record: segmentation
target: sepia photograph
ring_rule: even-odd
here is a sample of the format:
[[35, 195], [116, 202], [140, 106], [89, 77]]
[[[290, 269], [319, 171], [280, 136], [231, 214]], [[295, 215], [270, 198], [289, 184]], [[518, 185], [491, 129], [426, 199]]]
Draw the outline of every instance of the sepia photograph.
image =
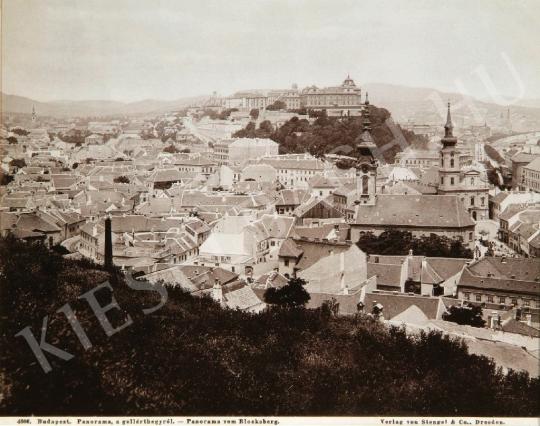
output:
[[0, 425], [344, 425], [535, 425], [540, 413], [540, 0], [0, 0]]

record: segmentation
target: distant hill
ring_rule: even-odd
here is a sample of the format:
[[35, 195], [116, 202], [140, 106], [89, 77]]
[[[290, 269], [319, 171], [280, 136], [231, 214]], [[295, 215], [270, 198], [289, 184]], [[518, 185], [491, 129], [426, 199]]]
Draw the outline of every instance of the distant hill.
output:
[[[419, 88], [380, 83], [370, 83], [361, 86], [364, 93], [368, 90], [371, 103], [390, 111], [395, 121], [403, 123], [409, 120], [423, 124], [443, 124], [445, 105], [448, 100], [454, 105], [453, 112], [454, 124], [458, 127], [474, 124], [481, 125], [485, 122], [492, 127], [504, 126], [508, 107], [472, 98], [456, 93], [443, 92], [428, 88]], [[69, 101], [41, 102], [31, 99], [14, 95], [2, 94], [1, 111], [9, 113], [30, 113], [34, 104], [38, 115], [61, 116], [91, 116], [147, 114], [164, 112], [203, 102], [211, 95], [178, 99], [172, 101], [149, 99], [129, 103], [102, 100], [90, 101]], [[511, 121], [513, 130], [518, 131], [540, 130], [540, 100], [524, 99], [517, 105], [510, 106]]]
[[488, 126], [495, 127], [502, 126], [501, 113], [504, 121], [509, 108], [513, 131], [528, 131], [540, 129], [540, 101], [532, 100], [523, 100], [520, 105], [504, 106], [493, 103], [481, 101], [474, 98], [456, 93], [444, 92], [428, 88], [419, 88], [380, 83], [371, 83], [362, 85], [363, 92], [368, 91], [371, 103], [389, 109], [395, 121], [404, 122], [411, 120], [420, 124], [444, 124], [445, 116], [441, 116], [438, 108], [445, 105], [449, 100], [453, 105], [452, 111], [454, 123], [457, 127], [482, 124], [486, 122]]
[[128, 103], [105, 100], [75, 101], [65, 100], [49, 102], [42, 102], [24, 97], [2, 93], [1, 111], [4, 113], [31, 113], [33, 105], [38, 114], [44, 116], [95, 116], [118, 115], [128, 115], [163, 112], [184, 107], [207, 98], [203, 96], [197, 97], [183, 98], [171, 101], [155, 100], [150, 99]]

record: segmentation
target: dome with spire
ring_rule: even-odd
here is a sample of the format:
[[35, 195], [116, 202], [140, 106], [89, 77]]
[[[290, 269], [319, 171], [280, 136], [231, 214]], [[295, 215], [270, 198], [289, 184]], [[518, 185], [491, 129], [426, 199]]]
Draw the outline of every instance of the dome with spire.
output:
[[346, 78], [343, 82], [342, 86], [356, 86], [353, 79], [352, 80], [348, 74]]

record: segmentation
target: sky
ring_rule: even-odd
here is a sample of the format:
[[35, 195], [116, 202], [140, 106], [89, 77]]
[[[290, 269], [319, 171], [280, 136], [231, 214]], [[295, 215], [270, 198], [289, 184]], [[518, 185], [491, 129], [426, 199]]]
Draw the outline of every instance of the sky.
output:
[[145, 99], [174, 99], [217, 92], [228, 96], [237, 90], [285, 88], [296, 82], [300, 87], [314, 84], [320, 87], [340, 84], [348, 73], [358, 85], [379, 82], [465, 93], [480, 98], [540, 98], [540, 0], [350, 0], [66, 0], [2, 0], [2, 91], [43, 101], [60, 100], [114, 100], [130, 102]]

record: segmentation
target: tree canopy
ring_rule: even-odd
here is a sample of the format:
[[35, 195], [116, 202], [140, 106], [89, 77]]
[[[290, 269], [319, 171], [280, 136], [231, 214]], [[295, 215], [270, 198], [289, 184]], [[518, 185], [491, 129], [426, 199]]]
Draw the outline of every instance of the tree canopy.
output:
[[[253, 123], [249, 123], [246, 127], [235, 133], [233, 137], [249, 137], [270, 138], [279, 144], [280, 154], [308, 152], [315, 156], [320, 157], [328, 153], [354, 155], [358, 138], [362, 132], [362, 117], [328, 117], [326, 111], [309, 111], [309, 116], [316, 119], [312, 124], [306, 119], [292, 118], [277, 129], [269, 128], [262, 128], [256, 129]], [[375, 144], [381, 149], [384, 159], [388, 162], [393, 163], [395, 155], [405, 147], [413, 142], [424, 143], [423, 139], [412, 132], [402, 129], [396, 125], [392, 130], [389, 126], [390, 113], [385, 109], [369, 105], [372, 125], [372, 134]], [[399, 142], [393, 132], [398, 131], [404, 137]]]
[[[540, 415], [539, 380], [511, 370], [506, 376], [487, 358], [469, 354], [464, 342], [434, 332], [408, 336], [403, 328], [388, 328], [366, 314], [344, 317], [325, 314], [322, 309], [272, 309], [256, 314], [222, 308], [209, 297], [194, 297], [174, 287], [168, 287], [168, 301], [158, 310], [147, 315], [141, 311], [156, 306], [161, 298], [154, 291], [137, 291], [127, 286], [124, 276], [118, 271], [106, 272], [102, 267], [83, 260], [69, 260], [39, 244], [28, 244], [9, 237], [0, 240], [0, 381], [2, 388], [1, 415], [142, 415], [377, 415], [530, 416]], [[45, 374], [24, 338], [14, 336], [28, 326], [39, 342], [44, 316], [48, 318], [45, 341], [72, 354], [73, 358], [67, 361], [45, 352], [53, 370]], [[118, 306], [105, 313], [114, 328], [126, 324], [128, 314], [132, 323], [108, 338], [86, 301], [79, 297], [107, 280], [111, 284], [95, 293], [102, 307], [112, 302], [113, 296]], [[86, 351], [63, 313], [58, 312], [68, 302], [91, 344]]]
[[272, 304], [283, 307], [294, 308], [303, 307], [310, 299], [310, 295], [305, 289], [306, 281], [300, 278], [291, 278], [286, 285], [280, 288], [268, 288], [264, 294], [264, 299], [266, 303]]
[[394, 230], [388, 230], [377, 236], [370, 232], [367, 232], [361, 235], [357, 244], [360, 249], [369, 254], [392, 255], [406, 255], [411, 249], [415, 255], [420, 255], [434, 257], [467, 258], [472, 258], [473, 254], [471, 250], [464, 246], [460, 240], [456, 240], [434, 234], [430, 234], [429, 236], [415, 237], [409, 232]]
[[484, 327], [486, 323], [482, 316], [482, 309], [480, 306], [469, 304], [462, 306], [455, 305], [450, 307], [447, 312], [443, 314], [443, 320], [448, 321], [454, 322], [461, 325], [469, 325], [475, 327]]

